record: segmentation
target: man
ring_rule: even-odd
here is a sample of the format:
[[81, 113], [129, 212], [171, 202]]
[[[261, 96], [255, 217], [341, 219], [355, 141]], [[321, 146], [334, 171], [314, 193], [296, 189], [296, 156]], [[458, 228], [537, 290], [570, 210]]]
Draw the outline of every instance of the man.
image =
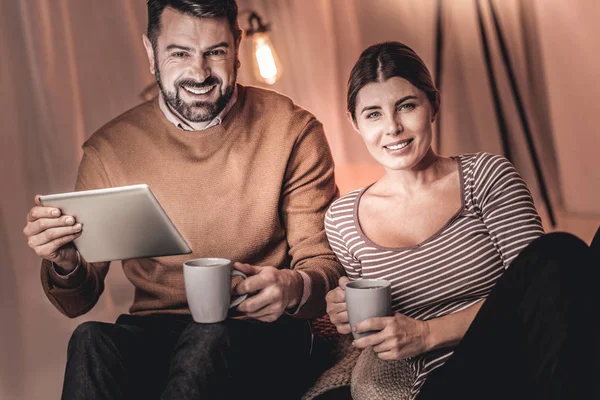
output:
[[[322, 224], [326, 208], [337, 195], [331, 155], [320, 123], [311, 114], [295, 105], [288, 98], [267, 90], [236, 85], [240, 37], [235, 0], [148, 0], [148, 35], [143, 38], [152, 72], [161, 90], [158, 98], [130, 110], [104, 126], [85, 143], [76, 185], [77, 191], [146, 182], [193, 249], [192, 255], [122, 261], [125, 274], [136, 288], [130, 315], [121, 315], [115, 323], [86, 322], [78, 327], [70, 340], [63, 392], [63, 399], [127, 398], [202, 399], [232, 398], [241, 395], [260, 398], [290, 398], [299, 391], [299, 371], [310, 349], [310, 330], [306, 319], [323, 314], [325, 293], [335, 286], [342, 270], [328, 246]], [[43, 258], [41, 276], [43, 287], [50, 301], [65, 315], [75, 318], [91, 309], [102, 293], [109, 263], [87, 263], [71, 243], [85, 229], [72, 218], [51, 207], [40, 207], [38, 200], [29, 212], [24, 230], [30, 247]], [[233, 266], [250, 276], [236, 287], [237, 293], [251, 295], [237, 307], [242, 318], [231, 318], [220, 324], [195, 324], [189, 315], [183, 282], [182, 263], [189, 258], [219, 256], [239, 261]]]

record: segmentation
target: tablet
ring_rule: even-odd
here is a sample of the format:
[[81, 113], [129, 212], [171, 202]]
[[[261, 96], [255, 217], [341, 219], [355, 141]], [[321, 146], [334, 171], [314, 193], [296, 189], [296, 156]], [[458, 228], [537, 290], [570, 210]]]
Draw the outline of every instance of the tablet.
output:
[[84, 259], [89, 262], [96, 262], [184, 254], [189, 254], [192, 250], [159, 203], [148, 186], [147, 184], [136, 185], [39, 196], [41, 205], [59, 208], [63, 214], [72, 215], [83, 226], [81, 236], [74, 240], [74, 244]]

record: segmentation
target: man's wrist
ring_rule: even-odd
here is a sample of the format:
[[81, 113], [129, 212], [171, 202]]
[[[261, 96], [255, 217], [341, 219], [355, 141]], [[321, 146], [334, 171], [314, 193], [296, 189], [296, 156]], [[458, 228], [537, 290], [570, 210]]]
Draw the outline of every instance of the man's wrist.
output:
[[292, 270], [287, 270], [291, 278], [292, 297], [287, 306], [286, 309], [293, 309], [297, 308], [300, 303], [303, 296], [304, 288], [304, 281], [301, 275], [298, 271]]
[[70, 267], [65, 267], [56, 263], [52, 262], [53, 267], [56, 273], [60, 276], [65, 276], [65, 277], [70, 275], [81, 266], [81, 258], [79, 252], [75, 249], [76, 259], [74, 265], [69, 268]]

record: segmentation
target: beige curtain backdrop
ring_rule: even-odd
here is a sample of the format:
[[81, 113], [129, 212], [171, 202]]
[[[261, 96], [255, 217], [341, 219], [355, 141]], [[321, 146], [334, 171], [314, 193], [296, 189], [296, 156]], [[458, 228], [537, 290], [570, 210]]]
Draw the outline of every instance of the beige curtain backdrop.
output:
[[[0, 0], [0, 178], [0, 399], [58, 399], [61, 390], [68, 339], [75, 326], [87, 320], [113, 321], [119, 313], [126, 312], [134, 292], [118, 266], [111, 268], [105, 292], [97, 306], [86, 315], [69, 321], [51, 306], [43, 294], [39, 281], [39, 260], [27, 246], [22, 231], [34, 194], [72, 190], [83, 141], [104, 123], [141, 101], [140, 92], [153, 82], [140, 39], [146, 25], [145, 0]], [[495, 0], [500, 17], [561, 229], [572, 231], [589, 241], [600, 219], [600, 171], [596, 156], [600, 143], [595, 121], [600, 94], [597, 67], [600, 52], [599, 3], [593, 0]], [[273, 26], [272, 39], [284, 67], [284, 77], [271, 88], [292, 97], [297, 103], [313, 112], [324, 124], [336, 161], [338, 182], [343, 193], [374, 181], [381, 172], [345, 119], [345, 83], [351, 67], [364, 47], [384, 40], [399, 40], [413, 47], [433, 71], [435, 60], [434, 52], [436, 0], [239, 0], [240, 10], [254, 9]], [[478, 151], [502, 151], [483, 56], [473, 0], [443, 0], [445, 40], [441, 119], [442, 141], [437, 150], [446, 155]], [[530, 186], [541, 212], [545, 212], [499, 53], [486, 1], [484, 15], [516, 164]], [[248, 41], [241, 48], [242, 66], [239, 77], [243, 84], [254, 84]], [[247, 14], [240, 15], [240, 22], [245, 28]]]

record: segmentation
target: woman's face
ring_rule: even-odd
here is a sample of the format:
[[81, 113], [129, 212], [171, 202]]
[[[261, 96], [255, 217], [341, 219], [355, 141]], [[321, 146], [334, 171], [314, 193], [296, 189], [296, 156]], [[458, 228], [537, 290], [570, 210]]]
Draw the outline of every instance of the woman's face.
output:
[[432, 122], [434, 118], [432, 107], [425, 93], [414, 86], [408, 80], [398, 77], [393, 77], [383, 82], [376, 82], [367, 84], [358, 92], [355, 112], [356, 122], [352, 121], [355, 128], [363, 139], [370, 153], [378, 163], [391, 170], [408, 170], [415, 169], [430, 149], [432, 140]]

